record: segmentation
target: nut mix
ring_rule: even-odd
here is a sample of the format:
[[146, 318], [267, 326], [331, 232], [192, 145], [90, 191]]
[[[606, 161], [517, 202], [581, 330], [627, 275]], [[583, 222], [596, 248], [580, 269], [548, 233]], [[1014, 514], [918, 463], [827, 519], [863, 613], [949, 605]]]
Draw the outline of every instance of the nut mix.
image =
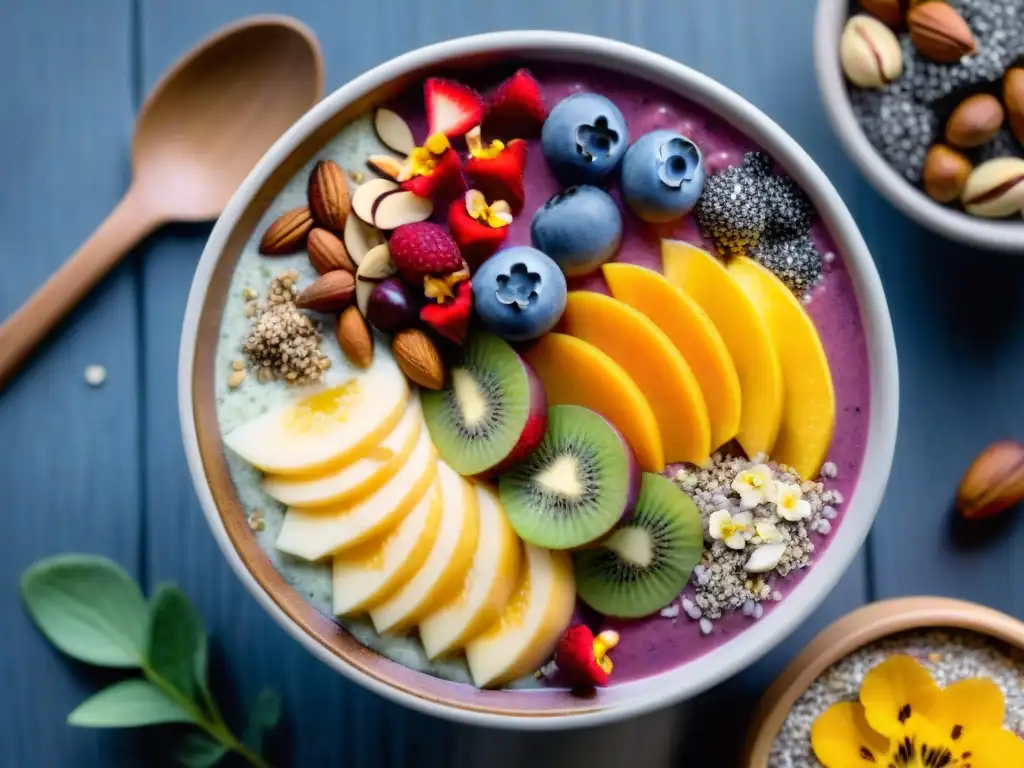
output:
[[840, 42], [840, 60], [850, 86], [852, 108], [868, 139], [894, 169], [939, 203], [958, 206], [971, 215], [994, 218], [1017, 216], [1024, 208], [1024, 185], [1018, 161], [1024, 162], [1024, 9], [1017, 0], [860, 0], [862, 12], [849, 18]]

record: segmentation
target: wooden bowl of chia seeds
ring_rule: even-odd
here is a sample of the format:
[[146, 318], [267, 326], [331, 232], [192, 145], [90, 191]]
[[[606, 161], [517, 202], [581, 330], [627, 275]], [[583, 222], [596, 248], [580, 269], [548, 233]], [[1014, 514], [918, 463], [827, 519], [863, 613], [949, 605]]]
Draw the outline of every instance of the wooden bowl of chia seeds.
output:
[[941, 686], [968, 677], [988, 677], [1003, 689], [1006, 703], [1006, 728], [1024, 734], [1024, 623], [1010, 616], [973, 603], [938, 597], [909, 597], [876, 602], [847, 614], [817, 635], [772, 684], [757, 707], [748, 736], [744, 764], [748, 768], [819, 768], [811, 750], [810, 729], [817, 716], [837, 701], [856, 699], [865, 674], [890, 655], [901, 653], [917, 657]]

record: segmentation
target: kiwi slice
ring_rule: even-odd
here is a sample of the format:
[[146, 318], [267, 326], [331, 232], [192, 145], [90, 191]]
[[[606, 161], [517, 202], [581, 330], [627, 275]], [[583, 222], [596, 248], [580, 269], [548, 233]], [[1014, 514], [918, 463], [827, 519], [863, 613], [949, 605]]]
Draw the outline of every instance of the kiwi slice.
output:
[[686, 586], [692, 570], [699, 562], [703, 548], [703, 533], [699, 512], [693, 501], [664, 476], [643, 472], [639, 497], [633, 518], [611, 534], [601, 547], [574, 553], [574, 564], [578, 595], [588, 605], [604, 615], [623, 618], [637, 618], [657, 612], [672, 602]]
[[614, 426], [594, 411], [575, 405], [557, 405], [548, 409], [547, 431], [538, 448], [522, 463], [502, 475], [499, 481], [499, 494], [510, 523], [522, 539], [534, 545], [550, 549], [569, 549], [584, 545], [601, 537], [632, 512], [639, 487], [639, 470], [630, 445]]
[[447, 386], [439, 391], [423, 391], [421, 398], [425, 420], [432, 440], [442, 459], [461, 475], [475, 475], [490, 471], [497, 471], [528, 454], [538, 445], [544, 433], [546, 420], [546, 398], [540, 380], [532, 369], [506, 341], [491, 333], [473, 333], [467, 339], [459, 364], [451, 369]]

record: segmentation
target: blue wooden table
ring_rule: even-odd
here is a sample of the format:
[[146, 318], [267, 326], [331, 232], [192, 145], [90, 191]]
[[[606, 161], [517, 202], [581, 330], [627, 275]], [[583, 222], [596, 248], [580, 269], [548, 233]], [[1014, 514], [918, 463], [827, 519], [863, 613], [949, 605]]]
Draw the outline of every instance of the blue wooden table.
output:
[[[453, 726], [408, 712], [357, 688], [315, 661], [267, 617], [231, 574], [210, 536], [192, 490], [179, 437], [175, 390], [178, 335], [191, 276], [209, 230], [207, 226], [169, 227], [150, 239], [94, 293], [0, 397], [0, 486], [4, 493], [0, 571], [0, 767], [161, 765], [165, 751], [159, 735], [70, 730], [65, 714], [104, 679], [64, 659], [39, 637], [20, 606], [17, 584], [20, 572], [38, 557], [69, 550], [103, 553], [120, 561], [148, 590], [162, 580], [177, 580], [197, 602], [213, 635], [217, 685], [234, 712], [264, 684], [275, 685], [285, 697], [292, 764], [362, 767], [494, 763], [564, 765], [569, 753], [593, 766], [729, 765], [751, 704], [790, 656], [821, 626], [866, 600], [904, 594], [939, 593], [973, 600], [1024, 616], [1023, 526], [1011, 519], [983, 536], [966, 537], [954, 524], [950, 506], [960, 474], [974, 453], [1001, 436], [1024, 436], [1024, 303], [1020, 299], [1024, 260], [974, 252], [940, 241], [899, 216], [858, 175], [829, 130], [817, 95], [811, 60], [812, 0], [268, 0], [6, 0], [0, 4], [0, 70], [5, 73], [0, 106], [0, 267], [0, 315], [12, 312], [98, 223], [123, 192], [129, 179], [128, 151], [134, 112], [163, 69], [199, 38], [231, 19], [261, 11], [285, 12], [305, 20], [321, 38], [327, 61], [327, 89], [407, 49], [453, 36], [509, 28], [554, 28], [619, 38], [677, 59], [725, 83], [759, 106], [799, 140], [836, 184], [857, 219], [881, 271], [897, 335], [902, 385], [900, 435], [888, 493], [868, 544], [846, 577], [810, 621], [760, 663], [706, 696], [697, 710], [669, 711], [599, 732], [519, 739]], [[96, 389], [85, 384], [83, 370], [93, 363], [106, 367], [108, 380]]]

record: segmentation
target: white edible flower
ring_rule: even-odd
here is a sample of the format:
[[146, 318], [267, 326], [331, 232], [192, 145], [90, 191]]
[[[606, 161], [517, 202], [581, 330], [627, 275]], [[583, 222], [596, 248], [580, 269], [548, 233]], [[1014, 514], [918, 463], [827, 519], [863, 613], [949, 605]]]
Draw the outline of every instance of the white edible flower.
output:
[[771, 469], [765, 464], [758, 464], [746, 470], [739, 472], [731, 484], [731, 489], [740, 496], [741, 503], [744, 508], [751, 509], [762, 503], [775, 501], [777, 484], [772, 475]]
[[782, 541], [782, 536], [775, 524], [769, 521], [761, 521], [755, 524], [755, 533], [762, 543], [777, 543]]
[[810, 503], [802, 499], [802, 491], [799, 485], [779, 484], [777, 493], [776, 504], [778, 515], [788, 521], [795, 522], [805, 519], [811, 514]]
[[747, 512], [741, 512], [732, 516], [728, 510], [720, 510], [711, 514], [709, 518], [709, 531], [712, 539], [721, 540], [731, 549], [742, 550], [745, 546], [747, 540], [752, 536], [752, 515]]

